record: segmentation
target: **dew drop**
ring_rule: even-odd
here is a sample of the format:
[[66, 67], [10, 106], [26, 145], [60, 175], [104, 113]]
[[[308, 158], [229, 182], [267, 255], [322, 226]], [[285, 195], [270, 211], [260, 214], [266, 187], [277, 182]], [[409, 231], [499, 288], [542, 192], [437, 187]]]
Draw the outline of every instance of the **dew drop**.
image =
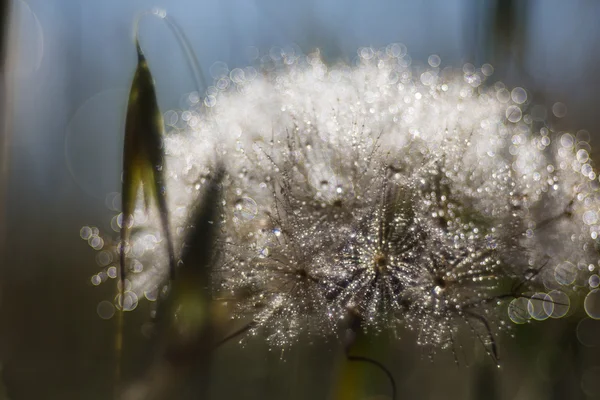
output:
[[258, 212], [258, 207], [256, 201], [249, 197], [243, 197], [235, 201], [234, 208], [234, 215], [238, 218], [242, 220], [246, 221], [254, 219]]

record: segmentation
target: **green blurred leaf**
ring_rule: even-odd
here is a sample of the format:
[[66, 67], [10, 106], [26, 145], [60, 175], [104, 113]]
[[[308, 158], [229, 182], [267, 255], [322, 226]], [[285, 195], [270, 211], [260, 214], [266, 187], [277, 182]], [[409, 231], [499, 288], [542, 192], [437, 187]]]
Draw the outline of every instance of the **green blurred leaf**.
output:
[[153, 79], [144, 55], [136, 37], [136, 45], [138, 57], [138, 62], [130, 92], [127, 112], [124, 143], [123, 167], [122, 202], [123, 221], [121, 231], [121, 282], [125, 280], [126, 276], [125, 257], [125, 246], [130, 237], [132, 221], [132, 216], [134, 212], [138, 193], [142, 188], [146, 209], [148, 209], [151, 201], [155, 201], [160, 213], [162, 227], [167, 241], [169, 256], [170, 277], [173, 278], [175, 273], [175, 257], [170, 230], [165, 188], [163, 142], [163, 124], [162, 115], [158, 106]]

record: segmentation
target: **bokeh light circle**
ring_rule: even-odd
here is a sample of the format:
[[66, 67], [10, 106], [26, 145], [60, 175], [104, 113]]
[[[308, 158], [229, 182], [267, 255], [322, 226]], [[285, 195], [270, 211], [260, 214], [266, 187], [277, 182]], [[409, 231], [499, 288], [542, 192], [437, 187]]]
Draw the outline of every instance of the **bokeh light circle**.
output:
[[527, 310], [530, 316], [534, 319], [539, 321], [547, 319], [553, 313], [554, 307], [551, 297], [545, 293], [535, 293], [529, 300], [527, 304]]
[[113, 304], [111, 302], [107, 301], [102, 301], [98, 304], [97, 308], [97, 312], [100, 317], [101, 318], [106, 320], [112, 318], [115, 312], [115, 308]]
[[570, 308], [570, 299], [568, 295], [561, 291], [557, 290], [553, 290], [547, 294], [550, 301], [544, 304], [546, 308], [546, 313], [552, 318], [561, 318], [565, 316], [568, 312]]
[[138, 303], [138, 296], [134, 292], [130, 291], [126, 291], [123, 295], [119, 294], [116, 296], [116, 300], [115, 302], [118, 309], [122, 309], [125, 311], [133, 311], [137, 307]]
[[520, 297], [515, 299], [511, 301], [508, 307], [508, 315], [511, 321], [517, 324], [523, 324], [529, 321], [531, 317], [528, 311], [528, 307], [529, 299]]
[[577, 274], [577, 269], [575, 265], [570, 262], [566, 261], [556, 266], [554, 275], [557, 282], [562, 285], [571, 285], [575, 281]]
[[593, 347], [600, 346], [600, 321], [590, 318], [584, 318], [577, 324], [576, 332], [577, 338], [581, 344], [587, 347]]
[[595, 289], [590, 291], [586, 297], [584, 301], [584, 308], [587, 314], [591, 318], [596, 319], [600, 319], [600, 289]]

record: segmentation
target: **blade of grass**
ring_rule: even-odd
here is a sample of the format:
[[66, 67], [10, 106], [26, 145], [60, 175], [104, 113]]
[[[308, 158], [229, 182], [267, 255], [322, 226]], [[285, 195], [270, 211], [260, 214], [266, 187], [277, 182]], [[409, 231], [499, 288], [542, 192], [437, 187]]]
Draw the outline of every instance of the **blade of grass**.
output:
[[172, 281], [167, 298], [161, 303], [157, 314], [156, 323], [163, 336], [161, 352], [155, 363], [151, 366], [143, 380], [130, 387], [124, 396], [128, 400], [138, 399], [191, 398], [205, 398], [208, 387], [212, 353], [215, 348], [215, 338], [219, 332], [221, 316], [217, 308], [220, 305], [212, 300], [212, 289], [211, 274], [215, 255], [215, 244], [218, 233], [218, 220], [220, 216], [220, 184], [224, 171], [218, 167], [209, 186], [200, 200], [193, 218], [193, 225], [187, 233], [182, 251], [181, 264], [176, 280]]
[[157, 205], [169, 255], [169, 278], [174, 279], [176, 265], [172, 237], [169, 226], [169, 217], [166, 198], [164, 171], [164, 159], [162, 138], [163, 134], [163, 122], [156, 96], [154, 81], [139, 42], [138, 32], [136, 23], [135, 36], [135, 44], [137, 52], [137, 65], [130, 91], [126, 118], [124, 144], [122, 187], [122, 213], [120, 255], [120, 274], [117, 305], [120, 309], [117, 325], [118, 330], [116, 344], [117, 359], [116, 374], [118, 383], [121, 372], [121, 356], [123, 348], [123, 337], [126, 285], [126, 246], [130, 239], [136, 202], [140, 189], [142, 189], [147, 212], [152, 200]]
[[[120, 275], [117, 302], [120, 309], [117, 319], [116, 358], [116, 382], [120, 382], [123, 345], [123, 336], [126, 293], [126, 246], [130, 239], [134, 213], [140, 188], [142, 190], [146, 212], [154, 201], [157, 205], [169, 255], [169, 280], [174, 281], [176, 270], [176, 261], [172, 237], [170, 230], [164, 177], [163, 124], [162, 116], [157, 101], [153, 78], [139, 42], [139, 21], [149, 12], [144, 12], [138, 15], [134, 25], [135, 41], [138, 59], [137, 66], [130, 90], [125, 129], [122, 186], [122, 216], [120, 254]], [[184, 51], [200, 97], [207, 86], [203, 73], [187, 38], [177, 24], [163, 13], [152, 13], [165, 21]]]

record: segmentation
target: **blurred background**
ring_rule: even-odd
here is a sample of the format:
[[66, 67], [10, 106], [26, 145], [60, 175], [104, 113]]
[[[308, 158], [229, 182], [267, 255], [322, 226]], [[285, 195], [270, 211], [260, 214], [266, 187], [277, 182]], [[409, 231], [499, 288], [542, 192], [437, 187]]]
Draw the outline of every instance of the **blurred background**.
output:
[[[113, 395], [115, 321], [100, 319], [96, 306], [113, 295], [113, 285], [93, 286], [89, 279], [97, 270], [94, 251], [78, 236], [82, 225], [96, 225], [109, 232], [114, 194], [120, 190], [121, 146], [126, 100], [136, 61], [132, 37], [133, 20], [137, 13], [159, 6], [182, 27], [210, 81], [211, 65], [220, 60], [231, 69], [248, 65], [257, 52], [264, 55], [274, 46], [296, 45], [306, 53], [319, 46], [327, 62], [354, 60], [358, 46], [380, 47], [396, 41], [406, 45], [414, 63], [426, 64], [429, 54], [439, 54], [443, 66], [491, 63], [496, 70], [492, 80], [526, 88], [535, 103], [544, 106], [555, 130], [589, 130], [594, 150], [600, 145], [600, 72], [600, 2], [592, 0], [479, 0], [373, 1], [311, 0], [290, 2], [278, 0], [10, 0], [0, 1], [2, 23], [0, 145], [0, 399], [111, 399]], [[409, 334], [379, 349], [379, 359], [391, 367], [402, 399], [600, 399], [600, 321], [591, 320], [575, 309], [571, 318], [517, 326], [516, 338], [499, 337], [501, 369], [485, 356], [474, 354], [469, 364], [455, 365], [451, 352], [440, 352], [431, 362]], [[251, 340], [244, 349], [230, 342], [217, 352], [210, 390], [211, 399], [327, 399], [336, 343], [303, 343], [285, 355], [284, 362], [260, 340]], [[194, 80], [178, 43], [160, 18], [145, 18], [141, 25], [141, 41], [156, 81], [161, 110], [185, 108], [184, 96], [195, 89]], [[140, 376], [151, 358], [151, 342], [141, 329], [149, 318], [148, 307], [141, 304], [128, 318], [124, 374], [129, 380]], [[385, 378], [374, 373], [371, 399], [385, 399], [389, 392]]]

